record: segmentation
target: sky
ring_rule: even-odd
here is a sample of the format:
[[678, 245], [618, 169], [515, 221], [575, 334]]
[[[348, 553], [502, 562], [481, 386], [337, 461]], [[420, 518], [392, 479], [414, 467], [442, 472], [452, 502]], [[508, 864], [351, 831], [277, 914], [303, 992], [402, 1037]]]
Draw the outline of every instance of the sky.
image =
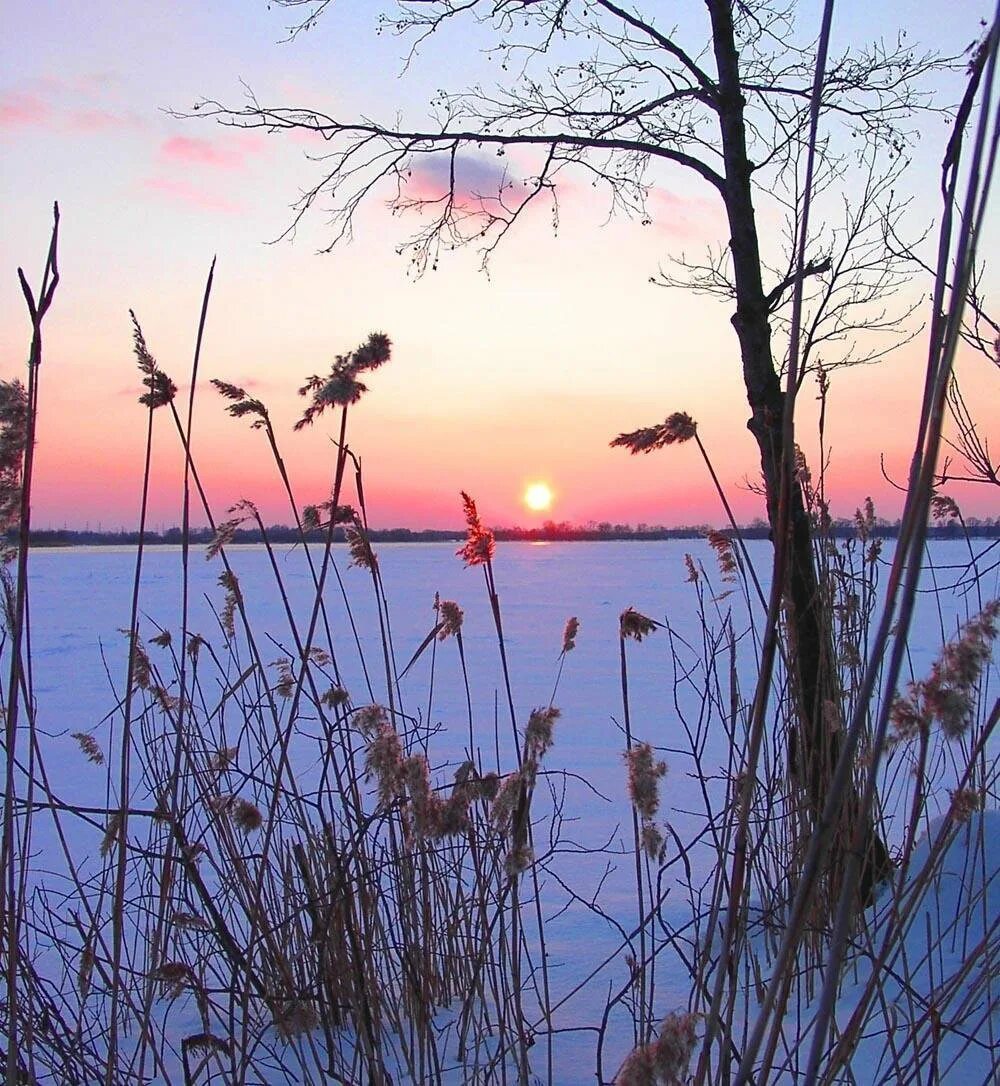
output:
[[[217, 520], [243, 497], [255, 501], [269, 524], [292, 519], [262, 434], [228, 417], [208, 377], [243, 385], [271, 411], [300, 506], [327, 497], [334, 458], [332, 423], [292, 433], [304, 405], [296, 388], [379, 329], [392, 338], [394, 354], [351, 415], [349, 441], [362, 463], [372, 526], [451, 527], [461, 525], [460, 489], [475, 495], [485, 520], [496, 525], [602, 521], [676, 525], [722, 523], [722, 510], [694, 443], [635, 458], [607, 445], [614, 436], [684, 410], [692, 416], [739, 519], [763, 516], [757, 450], [749, 433], [737, 344], [725, 302], [650, 283], [673, 258], [696, 259], [727, 240], [723, 211], [712, 193], [675, 168], [655, 175], [647, 222], [609, 214], [608, 199], [581, 174], [567, 175], [555, 230], [550, 209], [539, 207], [519, 223], [495, 253], [486, 275], [471, 248], [447, 253], [435, 270], [417, 278], [397, 249], [419, 226], [419, 219], [390, 212], [391, 191], [375, 192], [356, 218], [353, 240], [321, 255], [331, 231], [322, 208], [305, 217], [292, 238], [284, 237], [298, 193], [318, 178], [317, 141], [302, 135], [236, 131], [187, 114], [202, 97], [240, 105], [247, 85], [265, 103], [310, 106], [342, 117], [421, 118], [433, 91], [504, 77], [483, 53], [484, 38], [464, 24], [432, 41], [406, 66], [406, 42], [375, 31], [381, 3], [337, 0], [311, 32], [285, 41], [292, 13], [257, 0], [164, 3], [150, 0], [5, 0], [0, 60], [0, 377], [23, 375], [30, 331], [15, 269], [38, 281], [56, 199], [60, 206], [60, 284], [45, 329], [33, 513], [36, 527], [132, 527], [137, 524], [147, 420], [131, 346], [130, 308], [137, 313], [151, 351], [187, 397], [199, 307], [210, 262], [218, 258], [202, 355], [192, 447]], [[826, 414], [826, 482], [834, 514], [848, 516], [870, 494], [885, 517], [898, 516], [922, 387], [925, 340], [919, 335], [879, 365], [833, 372]], [[889, 6], [843, 0], [835, 14], [834, 47], [906, 29], [912, 39], [949, 53], [973, 41], [989, 4], [958, 0], [943, 24], [937, 3], [907, 0]], [[908, 226], [916, 232], [937, 220], [936, 166], [949, 131], [942, 117], [928, 117], [899, 185], [912, 200]], [[150, 522], [159, 528], [179, 523], [183, 455], [166, 414], [155, 420]], [[983, 436], [1000, 439], [1000, 370], [965, 352], [958, 371]], [[808, 382], [802, 393], [798, 438], [815, 472], [819, 465], [816, 387]], [[951, 491], [968, 515], [997, 515], [996, 488], [955, 486]], [[497, 174], [495, 161], [465, 157], [463, 182], [484, 187]], [[780, 242], [781, 218], [762, 198], [757, 207], [764, 244]], [[531, 483], [546, 483], [554, 495], [550, 509], [527, 509], [522, 496]], [[431, 194], [442, 179], [432, 168], [414, 175], [414, 193]], [[929, 284], [914, 280], [897, 301], [923, 304]], [[676, 7], [695, 34], [704, 9], [693, 1]], [[983, 251], [1000, 243], [993, 214]], [[802, 15], [818, 26], [817, 4], [805, 4]], [[958, 80], [939, 86], [944, 97], [960, 94]], [[510, 170], [530, 171], [530, 162], [512, 155]]]

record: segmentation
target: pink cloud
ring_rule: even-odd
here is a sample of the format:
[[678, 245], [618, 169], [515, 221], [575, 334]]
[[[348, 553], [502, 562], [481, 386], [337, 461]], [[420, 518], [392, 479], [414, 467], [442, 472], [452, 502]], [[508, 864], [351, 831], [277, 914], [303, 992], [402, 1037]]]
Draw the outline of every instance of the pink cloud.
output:
[[15, 91], [7, 94], [0, 98], [0, 127], [26, 127], [39, 126], [48, 122], [51, 112], [49, 105], [36, 95]]
[[184, 136], [174, 136], [166, 140], [160, 147], [160, 154], [163, 159], [174, 163], [191, 164], [224, 169], [239, 169], [244, 166], [246, 157], [260, 152], [264, 145], [264, 138], [254, 133], [240, 133], [229, 138], [224, 146], [220, 141]]
[[669, 236], [681, 240], [705, 240], [719, 232], [724, 226], [721, 203], [702, 196], [680, 196], [666, 189], [654, 188], [648, 193], [647, 210], [655, 228]]
[[141, 182], [142, 188], [155, 195], [173, 202], [185, 204], [202, 210], [236, 214], [244, 210], [241, 204], [226, 197], [216, 195], [186, 181], [159, 177], [150, 177]]
[[143, 122], [135, 113], [105, 108], [99, 104], [89, 105], [87, 99], [93, 99], [94, 93], [110, 83], [111, 76], [83, 76], [68, 82], [52, 76], [42, 76], [23, 82], [18, 90], [11, 90], [0, 96], [0, 128], [20, 128], [56, 125], [74, 134], [104, 133], [114, 129], [140, 128]]
[[453, 166], [449, 155], [442, 154], [422, 158], [415, 163], [402, 191], [403, 200], [436, 200], [444, 198], [452, 187], [451, 174], [454, 169], [453, 189], [456, 203], [470, 210], [486, 209], [497, 204], [499, 189], [514, 185], [517, 192], [521, 190], [521, 181], [512, 177], [501, 162], [472, 156], [456, 156]]
[[220, 148], [208, 140], [182, 136], [168, 138], [161, 146], [160, 153], [163, 158], [176, 162], [205, 165], [230, 169], [242, 166], [242, 155], [237, 152]]

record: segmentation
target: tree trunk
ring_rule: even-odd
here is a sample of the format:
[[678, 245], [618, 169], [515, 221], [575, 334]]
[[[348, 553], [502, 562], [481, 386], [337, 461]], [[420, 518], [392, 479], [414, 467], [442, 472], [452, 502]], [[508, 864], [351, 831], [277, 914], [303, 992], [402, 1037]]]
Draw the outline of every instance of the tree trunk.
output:
[[[751, 413], [748, 425], [758, 444], [766, 493], [768, 518], [776, 546], [779, 527], [779, 501], [784, 453], [784, 396], [772, 353], [768, 306], [762, 283], [761, 266], [751, 185], [752, 166], [747, 155], [744, 109], [730, 0], [706, 0], [712, 24], [713, 44], [718, 73], [717, 107], [722, 143], [725, 184], [724, 198], [730, 230], [737, 308], [732, 320], [740, 345], [744, 380]], [[806, 797], [813, 820], [819, 819], [841, 748], [842, 731], [830, 721], [824, 703], [837, 705], [838, 695], [829, 622], [819, 590], [812, 545], [812, 532], [799, 483], [792, 479], [784, 551], [786, 556], [784, 595], [785, 618], [789, 641], [789, 665], [798, 707], [798, 730], [789, 739], [789, 765]], [[866, 838], [870, 843], [862, 867], [861, 894], [864, 903], [870, 900], [873, 886], [892, 870], [887, 848], [875, 832], [870, 813], [866, 813]], [[858, 815], [859, 799], [852, 787], [841, 808], [849, 829]], [[829, 862], [834, 876], [840, 864], [836, 845]]]

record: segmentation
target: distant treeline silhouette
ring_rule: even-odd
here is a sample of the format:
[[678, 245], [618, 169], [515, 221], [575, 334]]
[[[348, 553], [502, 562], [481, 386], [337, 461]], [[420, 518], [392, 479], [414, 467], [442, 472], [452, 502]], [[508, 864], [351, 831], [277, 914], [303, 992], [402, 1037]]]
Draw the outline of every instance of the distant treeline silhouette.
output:
[[[659, 525], [592, 522], [582, 526], [549, 520], [535, 527], [499, 527], [494, 529], [496, 540], [537, 542], [570, 541], [641, 541], [702, 538], [714, 529], [708, 525], [669, 527]], [[76, 546], [125, 546], [139, 544], [139, 531], [122, 528], [112, 530], [62, 528], [32, 530], [31, 545], [43, 547]], [[376, 543], [424, 543], [460, 541], [466, 536], [461, 529], [415, 529], [395, 527], [369, 530], [369, 538]], [[928, 526], [928, 537], [934, 539], [962, 538], [966, 535], [978, 538], [1000, 538], [1000, 518], [970, 518], [963, 523], [953, 520]], [[146, 531], [144, 540], [147, 545], [181, 545], [184, 534], [179, 526], [160, 531]], [[273, 525], [266, 528], [268, 541], [279, 544], [299, 542], [301, 533], [295, 526]], [[830, 534], [838, 539], [855, 535], [856, 526], [853, 518], [841, 518], [830, 524]], [[238, 544], [260, 544], [264, 539], [259, 529], [240, 528], [235, 531], [231, 542]], [[740, 529], [745, 539], [769, 539], [769, 526], [759, 519]], [[206, 546], [213, 538], [213, 531], [205, 526], [189, 530], [189, 544]], [[881, 538], [896, 538], [900, 522], [879, 521], [872, 534]], [[326, 527], [305, 532], [309, 542], [322, 542], [326, 536]], [[345, 542], [344, 527], [336, 526], [333, 537], [335, 542]], [[733, 529], [725, 528], [723, 534], [731, 534]]]

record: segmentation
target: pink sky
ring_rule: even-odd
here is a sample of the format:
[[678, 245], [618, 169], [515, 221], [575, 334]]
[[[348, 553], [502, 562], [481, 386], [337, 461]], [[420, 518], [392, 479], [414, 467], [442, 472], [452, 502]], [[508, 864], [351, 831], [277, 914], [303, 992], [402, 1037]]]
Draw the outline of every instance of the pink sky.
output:
[[[0, 80], [4, 275], [0, 288], [0, 363], [5, 378], [21, 372], [29, 330], [13, 271], [19, 263], [34, 280], [47, 242], [51, 201], [61, 201], [61, 285], [46, 328], [34, 515], [36, 526], [132, 525], [137, 521], [145, 421], [130, 343], [129, 307], [135, 309], [161, 366], [186, 390], [202, 287], [213, 253], [219, 259], [201, 373], [248, 386], [270, 406], [302, 504], [325, 498], [332, 463], [331, 426], [293, 435], [298, 384], [378, 329], [392, 337], [395, 354], [352, 417], [350, 441], [363, 460], [371, 521], [376, 525], [453, 526], [460, 524], [459, 489], [473, 492], [486, 519], [496, 524], [601, 520], [677, 524], [719, 522], [722, 512], [693, 444], [637, 459], [607, 445], [615, 435], [683, 410], [694, 416], [739, 518], [761, 516], [761, 500], [746, 487], [757, 479], [757, 452], [748, 434], [737, 347], [726, 305], [648, 283], [670, 256], [700, 256], [706, 245], [725, 243], [724, 220], [711, 195], [677, 172], [657, 177], [649, 224], [607, 216], [607, 204], [576, 174], [561, 194], [558, 234], [541, 206], [504, 242], [485, 277], [472, 250], [449, 254], [437, 271], [416, 282], [394, 250], [416, 225], [375, 198], [359, 216], [354, 243], [317, 257], [329, 234], [321, 212], [306, 219], [295, 240], [267, 246], [290, 223], [289, 203], [316, 174], [316, 141], [235, 132], [167, 115], [205, 95], [239, 102], [242, 78], [269, 100], [390, 116], [398, 104], [399, 42], [371, 39], [371, 52], [352, 56], [337, 49], [345, 28], [363, 34], [375, 15], [359, 4], [294, 44], [276, 44], [289, 14], [241, 4], [65, 3], [8, 3]], [[828, 485], [836, 514], [847, 515], [870, 494], [884, 516], [897, 516], [902, 499], [881, 473], [904, 479], [922, 386], [923, 346], [920, 337], [880, 366], [835, 373], [828, 407]], [[218, 518], [238, 498], [253, 498], [269, 522], [290, 520], [260, 434], [225, 416], [223, 403], [209, 387], [199, 388], [193, 445]], [[166, 415], [157, 420], [152, 521], [164, 527], [179, 522], [181, 455]], [[998, 435], [1000, 371], [965, 353], [958, 368], [984, 437]], [[472, 202], [496, 183], [497, 163], [467, 155], [460, 162], [460, 186]], [[927, 160], [910, 171], [924, 223], [934, 215], [931, 140]], [[816, 469], [815, 386], [804, 389], [799, 439]], [[967, 515], [997, 515], [996, 492], [968, 487], [953, 490]], [[527, 483], [542, 480], [556, 493], [551, 512], [529, 513], [520, 500]], [[440, 79], [440, 55], [415, 68], [413, 102]], [[413, 194], [434, 195], [443, 177], [435, 163], [415, 173]], [[854, 2], [843, 4], [842, 34], [852, 33], [866, 12]], [[477, 76], [467, 49], [457, 50], [455, 79]], [[765, 203], [758, 206], [763, 233], [776, 235], [781, 221]], [[913, 4], [909, 23], [933, 29], [931, 5]], [[972, 39], [979, 11], [971, 7], [955, 41]], [[510, 176], [531, 166], [511, 157]], [[384, 82], [360, 72], [388, 71]], [[997, 240], [994, 215], [986, 245]]]

